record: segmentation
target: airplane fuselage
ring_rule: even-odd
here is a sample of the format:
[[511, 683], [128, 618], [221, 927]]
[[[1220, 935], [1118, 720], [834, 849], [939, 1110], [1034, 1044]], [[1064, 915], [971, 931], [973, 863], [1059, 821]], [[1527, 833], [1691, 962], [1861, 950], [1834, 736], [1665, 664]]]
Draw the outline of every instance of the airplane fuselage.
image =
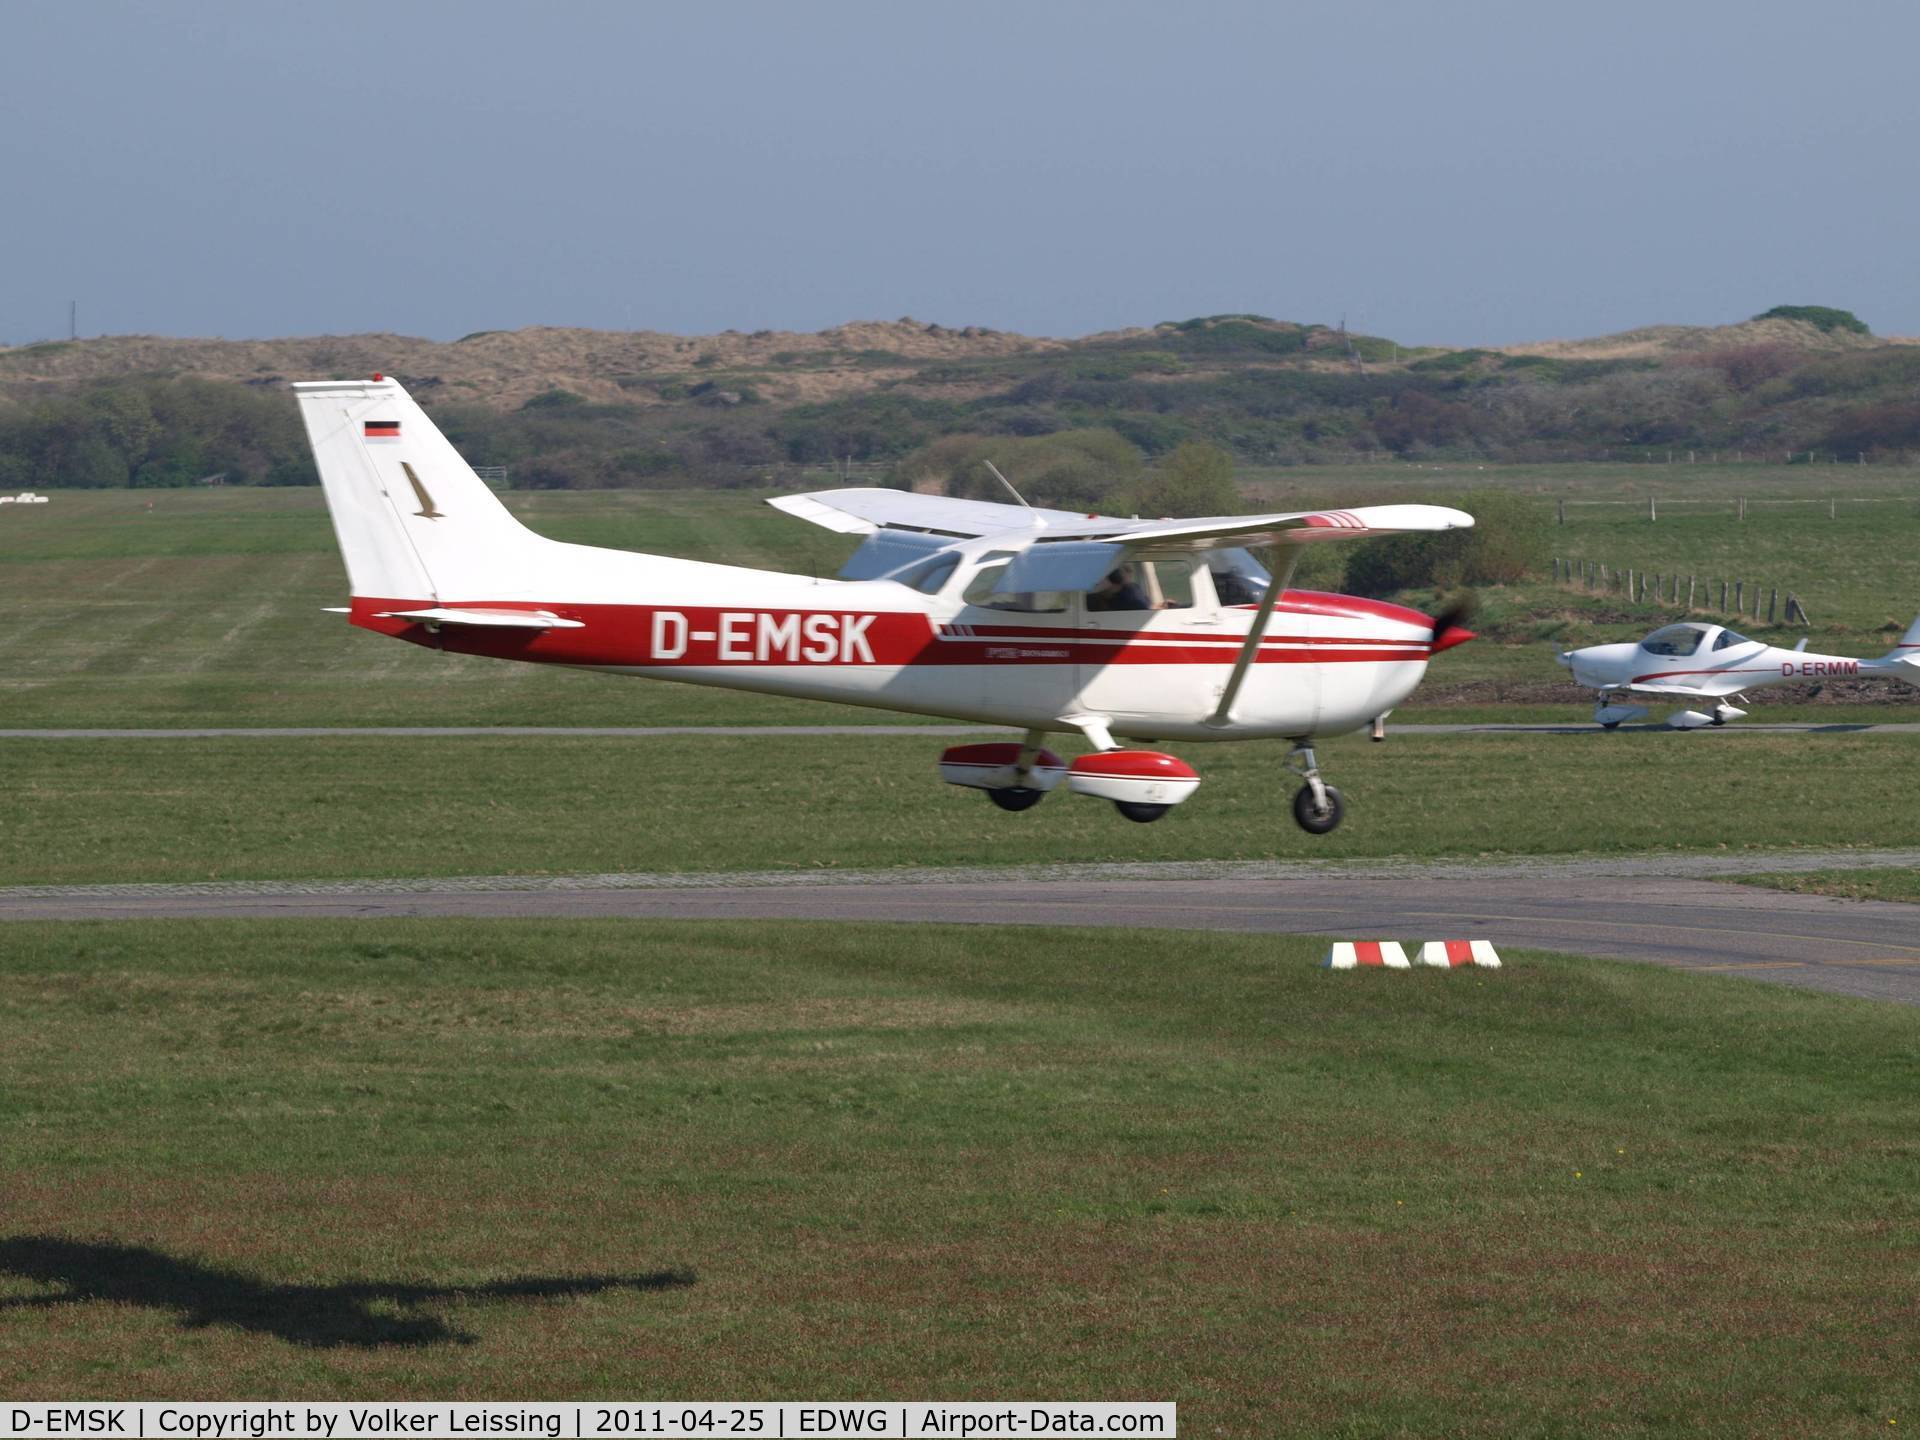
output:
[[[353, 597], [351, 612], [355, 625], [441, 650], [1047, 730], [1068, 729], [1061, 717], [1084, 713], [1104, 718], [1115, 735], [1206, 740], [1339, 734], [1357, 729], [1403, 701], [1418, 686], [1434, 648], [1433, 621], [1416, 610], [1355, 597], [1289, 589], [1276, 605], [1228, 721], [1217, 721], [1216, 707], [1257, 615], [1252, 605], [1220, 605], [1203, 581], [1183, 608], [1099, 614], [1075, 596], [1044, 612], [1012, 611], [972, 605], [959, 598], [969, 578], [964, 564], [943, 593], [931, 597], [894, 581], [836, 581], [637, 555], [614, 600], [586, 575], [574, 594]], [[507, 630], [424, 623], [382, 616], [435, 604], [477, 610], [528, 610], [578, 622], [577, 628]]]

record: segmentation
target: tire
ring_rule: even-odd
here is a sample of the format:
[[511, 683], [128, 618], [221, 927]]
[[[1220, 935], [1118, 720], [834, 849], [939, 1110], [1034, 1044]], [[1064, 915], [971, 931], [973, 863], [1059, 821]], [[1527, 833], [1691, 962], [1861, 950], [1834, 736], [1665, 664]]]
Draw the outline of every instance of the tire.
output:
[[1343, 819], [1344, 809], [1341, 793], [1331, 785], [1324, 787], [1329, 807], [1324, 815], [1316, 812], [1311, 788], [1304, 786], [1296, 792], [1293, 802], [1294, 817], [1299, 826], [1309, 834], [1324, 835], [1335, 829]]
[[1606, 731], [1612, 731], [1618, 729], [1621, 722], [1617, 721], [1611, 722], [1602, 722], [1600, 728]]
[[1146, 824], [1156, 821], [1166, 814], [1171, 805], [1140, 802], [1114, 801], [1115, 808], [1125, 818], [1136, 823]]
[[988, 796], [997, 807], [1007, 812], [1020, 812], [1031, 808], [1045, 797], [1046, 792], [1037, 788], [1021, 787], [987, 789]]

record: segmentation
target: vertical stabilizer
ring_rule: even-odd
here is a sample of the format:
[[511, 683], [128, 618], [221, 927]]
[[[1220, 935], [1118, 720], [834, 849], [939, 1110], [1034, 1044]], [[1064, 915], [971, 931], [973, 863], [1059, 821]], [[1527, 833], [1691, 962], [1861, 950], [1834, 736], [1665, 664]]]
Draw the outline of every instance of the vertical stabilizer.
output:
[[1920, 658], [1920, 617], [1917, 617], [1904, 633], [1900, 642], [1889, 655], [1888, 659], [1909, 658]]
[[354, 597], [441, 602], [513, 598], [528, 590], [550, 543], [519, 524], [396, 380], [377, 379], [296, 383], [295, 389]]

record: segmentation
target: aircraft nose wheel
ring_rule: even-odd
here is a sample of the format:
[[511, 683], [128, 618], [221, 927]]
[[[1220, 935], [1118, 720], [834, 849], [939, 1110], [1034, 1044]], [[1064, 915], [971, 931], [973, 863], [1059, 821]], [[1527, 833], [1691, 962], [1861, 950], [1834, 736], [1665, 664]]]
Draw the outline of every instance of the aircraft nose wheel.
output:
[[1166, 814], [1171, 805], [1130, 801], [1114, 801], [1115, 807], [1121, 816], [1133, 822], [1144, 824], [1156, 821]]
[[1031, 808], [1045, 798], [1046, 792], [1037, 788], [1025, 787], [1005, 787], [985, 791], [996, 807], [1009, 812], [1020, 812]]
[[1321, 835], [1329, 833], [1339, 825], [1345, 811], [1340, 791], [1321, 782], [1313, 747], [1301, 740], [1296, 742], [1287, 759], [1288, 767], [1305, 782], [1293, 798], [1293, 811], [1296, 822], [1308, 834]]
[[1344, 811], [1341, 794], [1335, 787], [1323, 786], [1322, 790], [1325, 797], [1325, 808], [1318, 807], [1312, 789], [1304, 786], [1294, 795], [1293, 811], [1297, 824], [1309, 834], [1320, 835], [1329, 833], [1340, 824]]

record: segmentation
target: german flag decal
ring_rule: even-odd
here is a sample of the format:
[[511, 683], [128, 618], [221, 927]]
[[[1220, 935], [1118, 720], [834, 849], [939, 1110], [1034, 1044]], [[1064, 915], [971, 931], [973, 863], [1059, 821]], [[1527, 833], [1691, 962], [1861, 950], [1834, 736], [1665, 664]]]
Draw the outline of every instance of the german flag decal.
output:
[[366, 439], [391, 439], [396, 440], [400, 438], [400, 426], [398, 421], [370, 421], [364, 424], [364, 434]]

